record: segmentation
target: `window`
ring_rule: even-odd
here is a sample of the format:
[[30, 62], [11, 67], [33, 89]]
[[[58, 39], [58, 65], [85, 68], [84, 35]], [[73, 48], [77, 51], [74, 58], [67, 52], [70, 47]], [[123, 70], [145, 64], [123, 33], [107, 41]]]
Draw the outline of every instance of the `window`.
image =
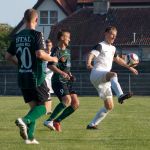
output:
[[40, 11], [40, 24], [48, 24], [48, 11]]
[[54, 24], [58, 22], [58, 15], [57, 11], [50, 11], [50, 24]]
[[58, 22], [58, 12], [53, 10], [54, 11], [40, 11], [40, 25], [52, 25]]

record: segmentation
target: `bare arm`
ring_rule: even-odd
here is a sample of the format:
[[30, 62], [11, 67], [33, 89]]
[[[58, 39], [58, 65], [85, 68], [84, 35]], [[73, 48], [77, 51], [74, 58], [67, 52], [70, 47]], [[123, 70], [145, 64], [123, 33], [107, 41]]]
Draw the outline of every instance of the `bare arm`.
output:
[[114, 61], [118, 64], [130, 70], [133, 74], [138, 75], [138, 72], [135, 68], [131, 67], [128, 65], [126, 63], [121, 57], [118, 56], [114, 58]]
[[11, 55], [10, 53], [6, 52], [5, 57], [6, 60], [10, 61], [14, 64], [17, 65], [18, 64], [18, 60], [17, 60], [16, 56]]
[[91, 70], [93, 68], [92, 64], [92, 60], [93, 60], [95, 56], [93, 55], [95, 54], [89, 53], [87, 60], [86, 67], [87, 65], [87, 69]]
[[58, 73], [64, 77], [65, 78], [69, 80], [70, 80], [70, 76], [66, 73], [58, 68], [54, 65], [48, 65], [48, 68], [53, 71], [53, 72]]
[[40, 59], [45, 61], [58, 62], [58, 58], [57, 57], [53, 57], [51, 56], [43, 50], [39, 50], [37, 51], [36, 52], [36, 57]]

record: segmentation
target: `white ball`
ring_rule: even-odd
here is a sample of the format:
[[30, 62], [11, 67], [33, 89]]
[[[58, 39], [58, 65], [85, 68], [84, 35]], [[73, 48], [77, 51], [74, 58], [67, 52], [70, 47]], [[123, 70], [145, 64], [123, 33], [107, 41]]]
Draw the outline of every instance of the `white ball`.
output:
[[137, 54], [133, 53], [130, 53], [126, 55], [125, 60], [127, 64], [131, 67], [136, 67], [139, 63], [139, 58]]

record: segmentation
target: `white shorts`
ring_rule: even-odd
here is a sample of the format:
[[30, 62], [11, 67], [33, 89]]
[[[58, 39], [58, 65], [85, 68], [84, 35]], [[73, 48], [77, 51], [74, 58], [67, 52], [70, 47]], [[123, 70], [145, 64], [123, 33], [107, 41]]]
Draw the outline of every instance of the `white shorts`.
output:
[[55, 93], [54, 92], [52, 88], [51, 80], [53, 73], [53, 72], [46, 74], [46, 76], [45, 80], [47, 84], [48, 89], [49, 87], [49, 93], [48, 91], [49, 97], [48, 99], [50, 100], [51, 98], [51, 93]]
[[102, 71], [93, 69], [91, 72], [90, 76], [90, 80], [93, 85], [97, 90], [100, 97], [101, 98], [104, 100], [109, 99], [107, 98], [112, 98], [112, 96], [111, 83], [107, 81], [106, 80], [106, 73], [107, 75], [108, 71]]

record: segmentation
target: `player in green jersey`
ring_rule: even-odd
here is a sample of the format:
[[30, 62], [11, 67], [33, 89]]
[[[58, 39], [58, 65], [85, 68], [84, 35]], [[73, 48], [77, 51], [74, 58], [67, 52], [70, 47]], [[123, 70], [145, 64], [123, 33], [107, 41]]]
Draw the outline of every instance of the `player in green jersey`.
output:
[[[54, 63], [50, 62], [48, 64], [48, 68], [50, 68], [54, 73], [52, 77], [52, 87], [54, 91], [54, 92], [57, 96], [59, 98], [60, 102], [55, 108], [49, 119], [44, 122], [44, 125], [53, 130], [59, 131], [60, 133], [61, 129], [60, 122], [67, 117], [73, 113], [79, 106], [79, 101], [76, 93], [74, 89], [73, 88], [73, 83], [75, 78], [72, 75], [70, 71], [71, 64], [70, 59], [70, 51], [67, 47], [70, 41], [70, 32], [66, 30], [61, 30], [63, 31], [59, 31], [57, 36], [58, 38], [58, 46], [54, 48], [53, 48], [51, 56], [57, 56], [58, 60], [59, 60], [58, 63]], [[61, 112], [63, 112], [59, 115], [57, 115]]]
[[[24, 18], [25, 28], [17, 34], [16, 34], [11, 43], [10, 46], [7, 51], [6, 55], [6, 59], [11, 61], [16, 64], [18, 64], [18, 83], [23, 95], [26, 104], [27, 103], [28, 103], [31, 109], [30, 110], [24, 117], [20, 118], [18, 118], [15, 122], [18, 127], [19, 127], [20, 131], [20, 136], [24, 139], [26, 144], [39, 144], [39, 143], [34, 137], [35, 123], [38, 118], [45, 114], [46, 114], [45, 102], [48, 98], [48, 92], [49, 90], [45, 81], [45, 61], [59, 62], [58, 61], [57, 57], [52, 57], [44, 51], [45, 47], [44, 40], [42, 33], [35, 30], [38, 20], [38, 13], [33, 9], [27, 9], [24, 14]], [[16, 55], [17, 59], [14, 59]]]

